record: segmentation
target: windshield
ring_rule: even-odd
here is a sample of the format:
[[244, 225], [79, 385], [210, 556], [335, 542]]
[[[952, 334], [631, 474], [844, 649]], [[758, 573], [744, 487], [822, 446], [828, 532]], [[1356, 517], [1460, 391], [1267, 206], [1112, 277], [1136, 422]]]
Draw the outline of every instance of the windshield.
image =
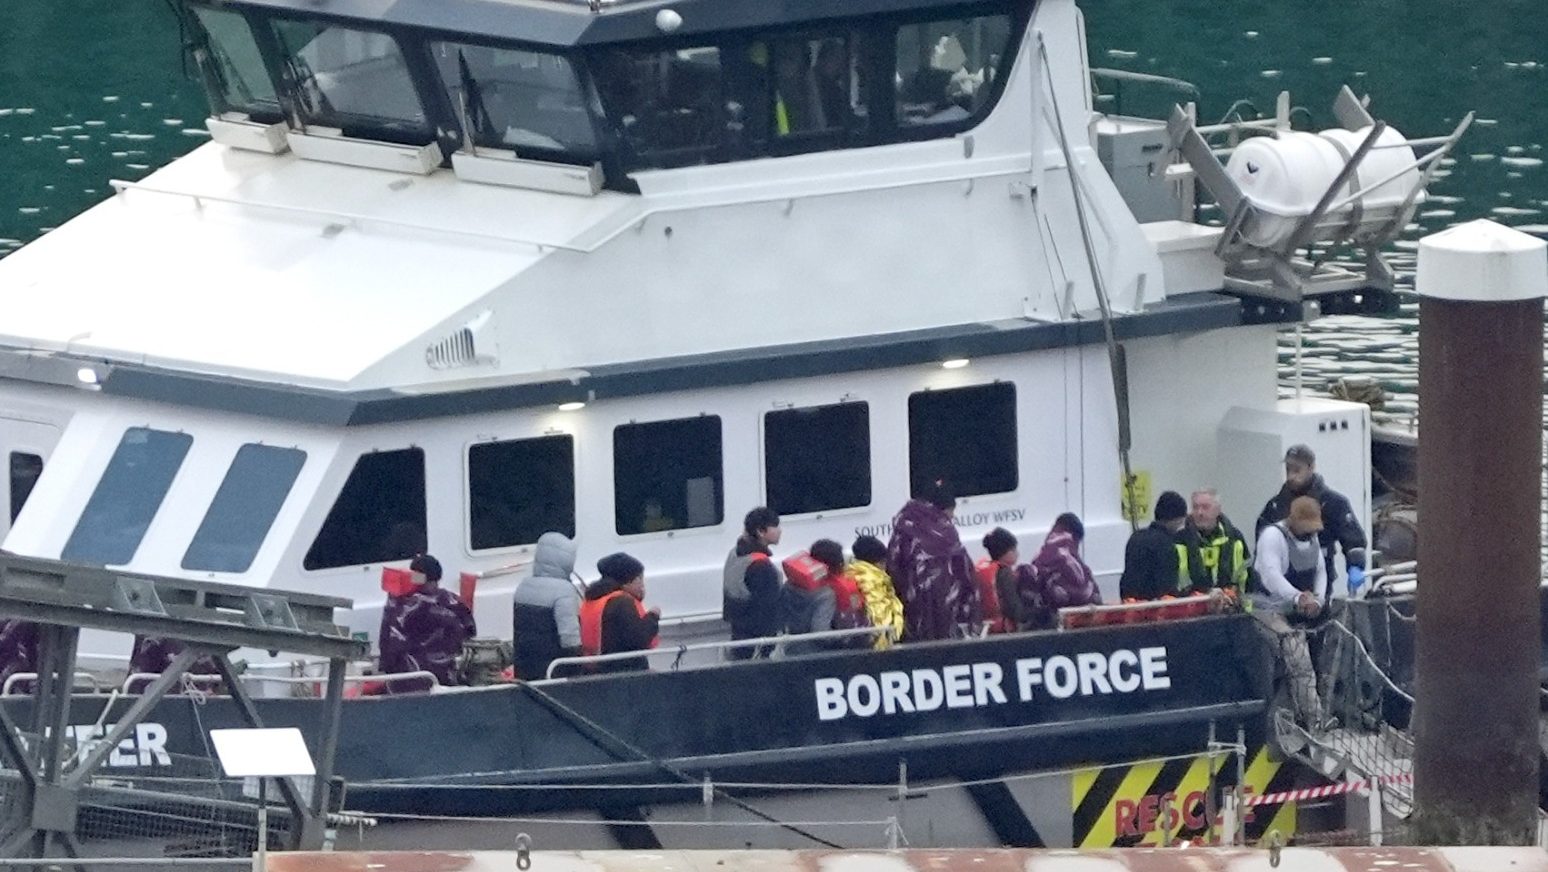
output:
[[303, 122], [337, 128], [347, 135], [356, 134], [424, 143], [432, 140], [430, 125], [401, 50], [393, 38], [385, 34], [309, 21], [278, 20], [273, 24]]
[[587, 98], [570, 60], [558, 55], [453, 42], [432, 42], [432, 52], [443, 84], [465, 128], [471, 131], [475, 146], [594, 156], [597, 150], [596, 135]]
[[275, 90], [248, 22], [238, 12], [205, 8], [195, 8], [195, 14], [208, 37], [207, 44], [208, 56], [204, 67], [220, 111], [233, 111], [255, 116], [278, 117], [279, 105]]

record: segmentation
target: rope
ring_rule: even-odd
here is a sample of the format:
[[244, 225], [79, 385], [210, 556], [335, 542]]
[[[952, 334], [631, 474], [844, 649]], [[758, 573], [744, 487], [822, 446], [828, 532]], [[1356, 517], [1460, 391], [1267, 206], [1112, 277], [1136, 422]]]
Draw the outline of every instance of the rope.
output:
[[[651, 764], [688, 785], [703, 785], [700, 781], [692, 777], [682, 770], [640, 749], [556, 699], [545, 691], [527, 683], [524, 688], [554, 714], [574, 725], [581, 725], [592, 731], [601, 735], [642, 760]], [[797, 824], [788, 824], [719, 788], [711, 788], [714, 795], [720, 797], [746, 812], [828, 848], [842, 849], [842, 846], [809, 832]]]
[[1414, 697], [1393, 682], [1376, 662], [1368, 650], [1363, 640], [1340, 621], [1336, 619], [1330, 619], [1325, 626], [1337, 628], [1354, 640], [1358, 649], [1370, 667], [1379, 675], [1386, 686], [1412, 704], [1416, 701]]
[[[602, 783], [586, 784], [564, 783], [538, 783], [499, 785], [476, 785], [480, 791], [537, 791], [570, 790], [630, 791], [702, 789], [703, 781], [663, 783]], [[858, 784], [801, 782], [729, 782], [712, 782], [716, 788], [768, 791], [788, 791], [803, 792], [829, 790], [833, 791], [874, 792], [893, 794], [898, 790], [898, 783], [862, 783]], [[909, 786], [909, 793], [925, 793], [990, 784], [1069, 776], [1093, 768], [1087, 765], [932, 785]], [[467, 790], [468, 784], [396, 783], [378, 782], [356, 782], [356, 786], [410, 786], [417, 790]], [[1128, 760], [1123, 765], [1163, 764], [1169, 762], [1196, 758], [1207, 752], [1198, 752]]]

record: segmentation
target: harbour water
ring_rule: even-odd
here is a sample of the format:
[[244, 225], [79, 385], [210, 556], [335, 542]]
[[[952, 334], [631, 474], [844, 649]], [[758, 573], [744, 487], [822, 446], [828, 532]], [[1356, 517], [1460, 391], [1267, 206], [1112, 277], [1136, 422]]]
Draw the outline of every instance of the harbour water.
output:
[[[1178, 77], [1199, 85], [1201, 119], [1217, 120], [1239, 99], [1270, 112], [1279, 91], [1288, 89], [1316, 127], [1332, 124], [1328, 106], [1343, 83], [1372, 96], [1375, 113], [1411, 136], [1446, 133], [1471, 109], [1479, 119], [1441, 174], [1395, 255], [1406, 279], [1416, 238], [1458, 222], [1485, 216], [1539, 235], [1548, 235], [1548, 171], [1543, 165], [1548, 120], [1541, 108], [1548, 83], [1548, 20], [1531, 0], [1500, 0], [1463, 7], [1449, 0], [1300, 0], [1291, 4], [1249, 0], [1225, 4], [1192, 0], [1084, 0], [1093, 65]], [[161, 0], [8, 0], [0, 35], [0, 257], [111, 194], [110, 179], [137, 179], [204, 140], [205, 100], [183, 61], [176, 19]], [[1306, 330], [1303, 389], [1321, 393], [1339, 373], [1371, 375], [1393, 395], [1378, 420], [1406, 427], [1418, 414], [1414, 381], [1415, 305], [1393, 320], [1326, 318]], [[1173, 95], [1158, 89], [1132, 88], [1123, 95], [1125, 111], [1161, 112]], [[1283, 357], [1292, 357], [1288, 334]], [[1284, 390], [1293, 389], [1287, 368]]]

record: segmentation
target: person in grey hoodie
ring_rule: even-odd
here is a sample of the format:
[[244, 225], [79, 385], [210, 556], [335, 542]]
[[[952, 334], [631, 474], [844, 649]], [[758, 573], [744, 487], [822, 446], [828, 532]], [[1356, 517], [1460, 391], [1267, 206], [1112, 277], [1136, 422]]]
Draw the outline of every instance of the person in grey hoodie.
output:
[[581, 637], [579, 619], [580, 593], [570, 579], [575, 565], [577, 547], [574, 541], [558, 532], [548, 532], [541, 536], [536, 545], [531, 575], [522, 579], [515, 587], [513, 621], [515, 670], [518, 677], [529, 681], [546, 679], [549, 666], [556, 658], [581, 655]]

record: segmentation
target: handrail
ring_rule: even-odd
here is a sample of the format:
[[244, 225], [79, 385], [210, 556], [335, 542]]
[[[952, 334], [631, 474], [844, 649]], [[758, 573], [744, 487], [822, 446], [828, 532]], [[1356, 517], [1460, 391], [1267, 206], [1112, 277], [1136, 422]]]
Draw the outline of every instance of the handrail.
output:
[[[406, 680], [430, 680], [432, 690], [442, 687], [436, 675], [426, 670], [398, 673], [347, 675], [342, 678], [345, 685], [375, 682], [390, 683]], [[322, 685], [328, 680], [328, 676], [271, 676], [243, 673], [237, 677], [244, 682], [270, 682], [288, 685]], [[160, 673], [131, 673], [120, 686], [121, 692], [130, 693], [132, 683], [154, 680]], [[217, 685], [224, 681], [219, 675], [185, 674], [184, 681], [194, 684]]]
[[[138, 672], [128, 674], [119, 686], [119, 691], [125, 694], [132, 694], [131, 687], [135, 682], [150, 682], [159, 677], [161, 673]], [[186, 685], [200, 684], [215, 686], [221, 683], [222, 679], [219, 675], [211, 674], [184, 673], [180, 680]]]
[[443, 227], [363, 214], [278, 203], [261, 202], [220, 195], [187, 191], [118, 179], [110, 179], [109, 184], [115, 192], [134, 191], [188, 198], [198, 207], [205, 201], [222, 204], [269, 210], [336, 220], [351, 224], [375, 224], [380, 226], [528, 246], [540, 250], [553, 249], [584, 253], [584, 249], [564, 243], [539, 241], [499, 234]]
[[[41, 676], [35, 672], [17, 672], [7, 677], [3, 685], [0, 685], [0, 696], [12, 696], [15, 685], [23, 681], [37, 682]], [[82, 684], [89, 685], [93, 694], [101, 693], [102, 689], [93, 673], [78, 671], [73, 673], [72, 692], [74, 688]]]
[[[422, 670], [405, 672], [363, 675], [347, 675], [342, 678], [344, 684], [360, 684], [376, 682], [389, 683], [400, 681], [429, 679], [433, 690], [442, 687], [436, 674]], [[321, 685], [328, 680], [327, 676], [264, 676], [243, 674], [238, 677], [243, 681], [264, 682], [272, 682], [295, 685], [314, 684]]]
[[562, 666], [582, 666], [658, 655], [675, 654], [679, 659], [688, 652], [717, 650], [721, 651], [752, 647], [772, 646], [779, 648], [790, 642], [820, 641], [885, 634], [891, 639], [892, 629], [890, 625], [876, 626], [798, 634], [786, 634], [748, 639], [698, 643], [638, 651], [559, 658], [551, 662], [544, 679], [553, 679], [555, 670]]
[[1091, 68], [1090, 73], [1093, 77], [1111, 79], [1117, 81], [1131, 81], [1141, 83], [1164, 85], [1196, 96], [1200, 95], [1199, 88], [1193, 83], [1182, 79], [1160, 75], [1112, 68]]

